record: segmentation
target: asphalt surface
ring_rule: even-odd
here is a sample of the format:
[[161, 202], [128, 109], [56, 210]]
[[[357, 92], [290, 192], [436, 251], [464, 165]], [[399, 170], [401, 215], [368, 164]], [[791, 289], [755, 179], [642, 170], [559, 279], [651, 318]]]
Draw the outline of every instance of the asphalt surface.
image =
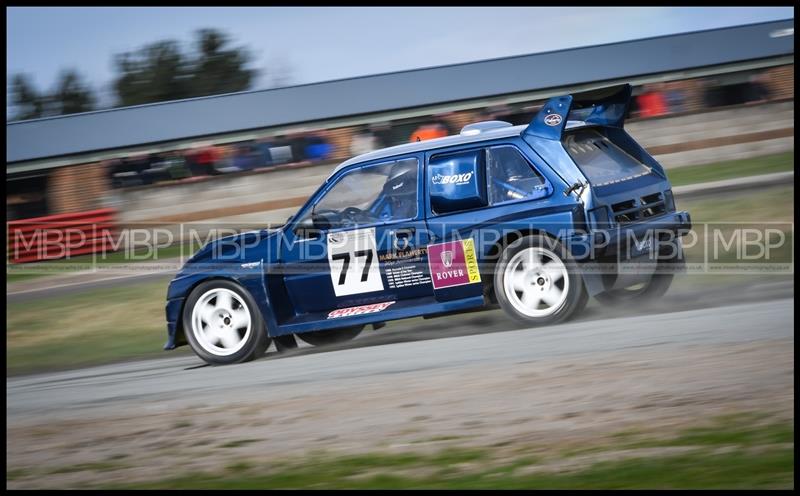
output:
[[670, 352], [693, 345], [744, 343], [773, 340], [793, 340], [793, 297], [777, 301], [666, 313], [579, 321], [540, 329], [522, 329], [445, 338], [362, 346], [372, 337], [361, 335], [349, 348], [332, 350], [302, 348], [283, 355], [271, 352], [261, 359], [241, 365], [220, 367], [205, 366], [195, 355], [110, 365], [71, 371], [7, 379], [7, 425], [38, 419], [88, 419], [140, 411], [160, 411], [188, 407], [199, 403], [218, 406], [254, 398], [269, 401], [272, 387], [296, 386], [297, 390], [324, 389], [329, 385], [358, 387], [359, 380], [378, 381], [408, 372], [426, 371], [432, 376], [460, 369], [479, 371], [483, 368], [555, 358], [579, 361], [584, 357], [628, 350], [633, 358], [639, 350], [654, 349]]

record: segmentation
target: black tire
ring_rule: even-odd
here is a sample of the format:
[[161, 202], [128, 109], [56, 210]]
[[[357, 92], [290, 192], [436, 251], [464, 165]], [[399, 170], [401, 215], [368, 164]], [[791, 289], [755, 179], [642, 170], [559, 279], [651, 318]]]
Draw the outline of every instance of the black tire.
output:
[[617, 306], [632, 302], [641, 303], [650, 303], [659, 299], [667, 292], [674, 278], [674, 274], [670, 273], [664, 273], [660, 274], [654, 274], [650, 280], [641, 287], [632, 289], [624, 288], [605, 292], [597, 294], [595, 298], [601, 303], [608, 306]]
[[572, 319], [579, 315], [584, 310], [588, 303], [589, 299], [589, 293], [586, 289], [584, 284], [582, 284], [581, 296], [575, 309], [572, 314], [569, 316], [568, 320]]
[[[604, 292], [594, 296], [598, 301], [608, 306], [616, 306], [631, 303], [647, 304], [656, 301], [666, 294], [674, 279], [675, 269], [683, 267], [684, 261], [684, 253], [679, 239], [677, 254], [659, 259], [657, 268], [650, 280], [639, 287], [633, 286]], [[662, 257], [669, 252], [666, 248], [658, 251]], [[673, 247], [669, 247], [670, 252]]]
[[[559, 241], [542, 235], [529, 235], [519, 239], [504, 248], [495, 267], [493, 283], [496, 298], [501, 307], [513, 318], [529, 326], [536, 326], [556, 324], [569, 318], [586, 304], [586, 291], [576, 262]], [[526, 269], [523, 260], [529, 253], [538, 254], [542, 263], [539, 268]], [[553, 269], [545, 269], [543, 264], [554, 263], [561, 275], [557, 277], [552, 276]], [[541, 295], [535, 292], [532, 300], [527, 297], [528, 291], [542, 291]], [[544, 298], [551, 299], [556, 292], [559, 296], [551, 305]], [[523, 281], [523, 289], [519, 290], [519, 281]], [[514, 295], [509, 295], [506, 291], [513, 291]], [[528, 305], [531, 300], [537, 303]], [[546, 308], [540, 308], [543, 303]], [[526, 251], [533, 248], [532, 252]]]
[[[209, 364], [223, 365], [246, 362], [262, 356], [268, 347], [271, 341], [267, 334], [263, 318], [256, 302], [249, 292], [238, 284], [228, 280], [210, 280], [200, 284], [191, 293], [184, 304], [182, 319], [186, 340], [197, 355]], [[204, 321], [200, 314], [203, 308], [218, 307], [221, 314], [225, 310], [219, 306], [220, 302], [216, 297], [209, 297], [214, 291], [218, 294], [229, 291], [238, 295], [238, 299], [231, 295], [231, 308], [238, 315], [242, 308], [249, 312], [249, 326], [233, 329], [234, 323], [224, 329], [229, 334], [225, 336], [238, 336], [239, 340], [236, 346], [225, 347], [224, 340], [217, 337], [211, 323]], [[226, 325], [225, 318], [215, 314], [215, 324]], [[196, 306], [197, 308], [199, 323], [193, 319]], [[224, 350], [236, 350], [229, 353]], [[214, 306], [209, 302], [215, 301]]]
[[365, 326], [356, 326], [354, 327], [307, 332], [295, 334], [298, 338], [307, 343], [314, 346], [324, 346], [336, 344], [352, 340], [360, 334]]

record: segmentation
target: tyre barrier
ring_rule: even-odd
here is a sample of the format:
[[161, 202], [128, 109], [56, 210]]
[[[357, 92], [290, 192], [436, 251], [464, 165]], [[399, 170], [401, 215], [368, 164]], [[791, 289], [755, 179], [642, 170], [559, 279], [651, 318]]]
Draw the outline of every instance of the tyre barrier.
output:
[[108, 208], [76, 213], [60, 214], [12, 221], [7, 223], [7, 260], [11, 263], [23, 263], [58, 259], [100, 252], [115, 251], [119, 248], [117, 240], [120, 233], [115, 221], [115, 209]]

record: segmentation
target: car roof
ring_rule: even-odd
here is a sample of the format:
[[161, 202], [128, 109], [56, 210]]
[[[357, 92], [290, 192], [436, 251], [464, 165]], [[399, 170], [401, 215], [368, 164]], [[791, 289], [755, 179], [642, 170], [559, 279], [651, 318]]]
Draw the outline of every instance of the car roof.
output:
[[[528, 125], [519, 125], [515, 126], [508, 125], [484, 130], [476, 134], [462, 134], [454, 135], [422, 141], [403, 144], [376, 150], [350, 158], [335, 168], [328, 177], [326, 181], [343, 169], [354, 164], [398, 156], [418, 152], [458, 145], [474, 143], [495, 139], [512, 137], [521, 135]], [[565, 130], [587, 126], [584, 121], [568, 121], [565, 126]], [[477, 125], [485, 123], [478, 123], [465, 127], [464, 129]]]
[[377, 150], [356, 156], [344, 162], [335, 168], [328, 178], [329, 179], [344, 168], [354, 164], [412, 153], [436, 149], [450, 146], [480, 142], [495, 139], [519, 136], [528, 125], [519, 125], [517, 126], [509, 126], [491, 129], [472, 135], [454, 135], [422, 141], [403, 144]]

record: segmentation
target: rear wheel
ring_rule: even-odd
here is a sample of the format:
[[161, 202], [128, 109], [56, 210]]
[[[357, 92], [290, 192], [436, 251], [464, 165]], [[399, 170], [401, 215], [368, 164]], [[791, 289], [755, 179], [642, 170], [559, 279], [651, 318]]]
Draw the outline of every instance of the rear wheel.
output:
[[574, 318], [580, 314], [584, 310], [588, 303], [589, 299], [589, 294], [585, 287], [585, 284], [581, 281], [582, 286], [581, 297], [579, 300], [573, 313], [569, 318], [570, 320]]
[[569, 318], [581, 307], [585, 305], [585, 289], [575, 261], [557, 240], [539, 235], [532, 235], [523, 237], [504, 248], [494, 273], [494, 288], [498, 302], [507, 313], [516, 319], [529, 325], [544, 325], [557, 323]]
[[185, 303], [182, 318], [186, 338], [191, 347], [200, 358], [209, 363], [219, 365], [245, 362], [263, 355], [270, 342], [265, 330], [264, 322], [256, 303], [248, 291], [232, 281], [222, 280], [212, 280], [200, 284], [192, 292]]
[[364, 326], [356, 326], [354, 327], [299, 333], [295, 335], [303, 341], [314, 346], [325, 346], [344, 342], [352, 340], [360, 334]]
[[674, 248], [670, 244], [659, 250], [659, 258], [655, 272], [648, 281], [624, 288], [604, 292], [594, 296], [598, 301], [609, 306], [621, 305], [632, 302], [643, 303], [649, 303], [657, 300], [666, 294], [672, 283], [676, 269], [681, 267], [684, 262], [684, 256], [682, 247], [678, 238], [677, 252], [673, 254]]

